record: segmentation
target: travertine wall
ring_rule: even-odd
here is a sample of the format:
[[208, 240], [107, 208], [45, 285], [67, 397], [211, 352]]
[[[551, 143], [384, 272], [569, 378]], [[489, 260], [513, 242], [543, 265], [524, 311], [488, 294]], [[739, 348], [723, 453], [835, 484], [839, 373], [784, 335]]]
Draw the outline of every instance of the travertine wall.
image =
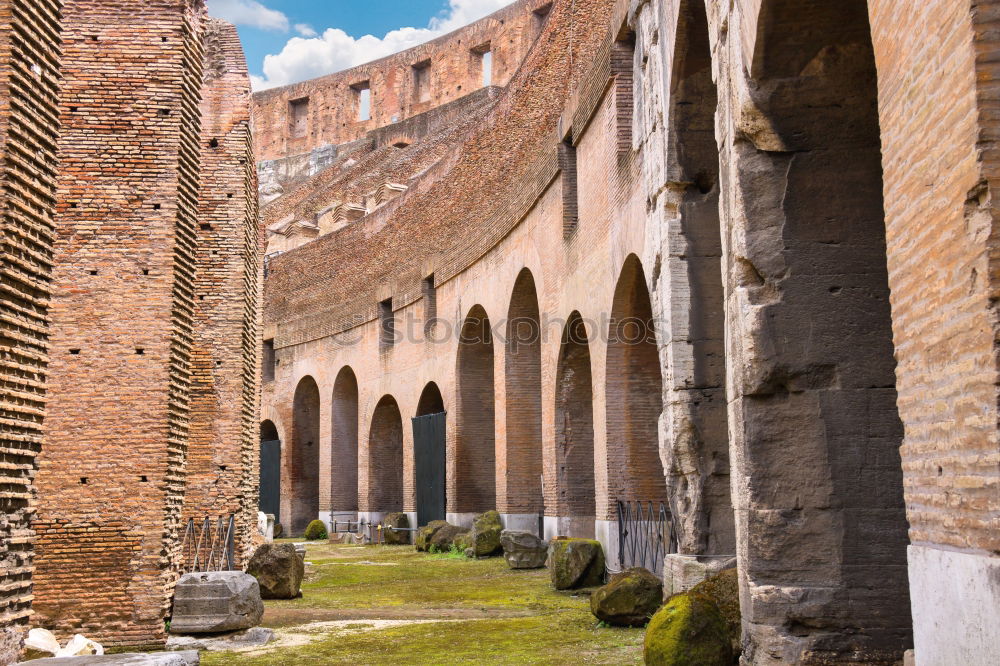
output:
[[2, 314], [0, 321], [0, 411], [0, 590], [0, 664], [15, 662], [31, 614], [34, 534], [30, 521], [38, 501], [33, 483], [42, 442], [42, 424], [45, 407], [48, 320], [47, 313], [51, 284], [53, 228], [52, 216], [55, 199], [58, 84], [60, 75], [60, 0], [42, 0], [28, 3], [6, 0], [0, 3], [0, 219]]
[[205, 518], [236, 516], [237, 542], [237, 567], [245, 564], [252, 552], [250, 539], [256, 524], [258, 471], [256, 465], [259, 436], [258, 407], [260, 328], [258, 318], [261, 240], [258, 219], [256, 170], [249, 125], [250, 84], [245, 59], [235, 27], [213, 18], [207, 22], [204, 38], [205, 58], [201, 105], [201, 163], [195, 285], [194, 333], [191, 357], [191, 420], [183, 519], [193, 519], [200, 525]]
[[[994, 205], [994, 36], [1000, 3], [963, 0], [806, 2], [787, 0], [556, 1], [539, 42], [479, 126], [450, 136], [453, 149], [388, 207], [274, 259], [266, 286], [265, 334], [278, 350], [275, 381], [265, 384], [265, 414], [292, 447], [294, 388], [307, 376], [319, 389], [319, 512], [350, 510], [332, 483], [342, 438], [359, 440], [360, 496], [399, 471], [371, 465], [373, 413], [391, 395], [404, 418], [419, 413], [418, 400], [431, 381], [440, 389], [448, 416], [448, 512], [454, 521], [486, 508], [492, 491], [506, 522], [527, 528], [540, 511], [546, 534], [597, 534], [616, 563], [615, 499], [667, 500], [672, 510], [681, 556], [738, 556], [744, 627], [744, 664], [897, 663], [914, 643], [919, 664], [996, 663], [998, 479]], [[653, 320], [660, 367], [652, 371], [648, 345], [615, 346], [611, 316]], [[505, 316], [539, 320], [538, 372], [516, 352]], [[358, 382], [358, 432], [334, 421], [344, 410], [333, 380], [348, 366]], [[416, 510], [412, 431], [403, 427], [404, 510]], [[303, 190], [322, 198], [329, 182], [320, 173], [278, 205], [284, 215], [305, 213]], [[495, 336], [488, 351], [458, 334], [470, 315], [489, 319]], [[379, 304], [390, 297], [400, 339], [389, 347], [380, 341]], [[379, 166], [361, 163], [338, 170], [341, 181], [369, 179]], [[527, 481], [541, 451], [541, 489]], [[361, 503], [368, 518], [392, 509]], [[429, 310], [442, 320], [425, 327]]]
[[[404, 120], [465, 96], [483, 87], [482, 54], [486, 49], [492, 53], [491, 85], [504, 87], [517, 70], [543, 28], [551, 0], [520, 0], [483, 19], [430, 42], [367, 64], [309, 81], [263, 91], [254, 95], [254, 124], [259, 160], [272, 160], [304, 154], [322, 146], [345, 144], [361, 138], [371, 130]], [[369, 86], [371, 97], [371, 118], [359, 121], [359, 88], [363, 83]]]

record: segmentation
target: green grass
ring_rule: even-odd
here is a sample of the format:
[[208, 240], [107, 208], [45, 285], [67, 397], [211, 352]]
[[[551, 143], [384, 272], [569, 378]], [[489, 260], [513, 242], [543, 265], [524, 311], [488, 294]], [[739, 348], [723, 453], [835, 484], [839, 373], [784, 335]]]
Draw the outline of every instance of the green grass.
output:
[[[417, 553], [410, 547], [353, 547], [310, 543], [307, 553], [307, 579], [304, 583], [302, 599], [266, 602], [265, 626], [278, 627], [279, 639], [289, 633], [304, 633], [305, 623], [330, 620], [358, 620], [352, 628], [320, 628], [307, 644], [282, 647], [263, 654], [206, 653], [201, 657], [207, 666], [236, 665], [251, 666], [333, 664], [641, 664], [643, 630], [600, 627], [589, 611], [588, 595], [553, 591], [546, 570], [511, 571], [501, 557], [475, 561], [450, 555]], [[367, 619], [418, 619], [430, 622], [377, 629], [361, 629]]]

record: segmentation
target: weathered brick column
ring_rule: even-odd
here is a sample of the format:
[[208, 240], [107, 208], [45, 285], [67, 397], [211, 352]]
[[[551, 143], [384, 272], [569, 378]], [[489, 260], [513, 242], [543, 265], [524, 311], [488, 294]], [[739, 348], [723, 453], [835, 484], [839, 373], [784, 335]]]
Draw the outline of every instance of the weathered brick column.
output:
[[204, 78], [202, 89], [201, 172], [198, 215], [198, 246], [196, 258], [194, 338], [192, 348], [191, 430], [188, 451], [184, 518], [200, 524], [205, 518], [236, 517], [236, 564], [245, 563], [250, 555], [252, 531], [256, 529], [259, 431], [258, 398], [260, 331], [259, 326], [260, 236], [257, 215], [256, 169], [249, 126], [250, 80], [236, 28], [218, 19], [209, 19], [206, 28]]
[[52, 320], [49, 414], [39, 476], [38, 559], [34, 624], [55, 630], [62, 637], [80, 632], [109, 645], [157, 645], [165, 639], [164, 623], [176, 574], [190, 415], [191, 353], [198, 195], [203, 3], [199, 0], [149, 0], [131, 4], [126, 17], [120, 2], [109, 0], [71, 0], [63, 9], [65, 73], [60, 110], [64, 126], [60, 150]]
[[53, 228], [52, 220], [55, 198], [58, 85], [60, 65], [60, 0], [34, 0], [28, 3], [0, 0], [0, 246], [3, 255], [0, 264], [0, 309], [0, 442], [0, 648], [0, 664], [15, 661], [31, 613], [34, 534], [29, 523], [37, 501], [32, 483], [42, 442], [42, 424], [45, 402], [48, 321], [47, 308], [51, 286]]

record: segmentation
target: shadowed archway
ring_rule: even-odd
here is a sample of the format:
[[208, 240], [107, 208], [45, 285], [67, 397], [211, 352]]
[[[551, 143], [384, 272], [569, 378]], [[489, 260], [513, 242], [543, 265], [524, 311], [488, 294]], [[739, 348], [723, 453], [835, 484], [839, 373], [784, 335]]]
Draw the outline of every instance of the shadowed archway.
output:
[[537, 519], [544, 511], [541, 479], [542, 469], [541, 334], [539, 309], [535, 283], [532, 272], [526, 268], [519, 273], [512, 292], [506, 329], [505, 370], [505, 447], [506, 473], [498, 481], [498, 509], [505, 514], [520, 514], [519, 526], [537, 529]]
[[593, 536], [595, 511], [595, 468], [592, 377], [589, 343], [586, 327], [579, 313], [574, 311], [569, 318], [563, 332], [557, 370], [555, 393], [555, 431], [556, 489], [554, 506], [546, 507], [546, 517], [554, 515], [560, 519], [554, 534], [550, 526], [546, 525], [546, 536]]
[[319, 516], [319, 490], [320, 468], [319, 444], [320, 428], [320, 393], [315, 380], [308, 375], [300, 380], [295, 392], [293, 402], [293, 420], [292, 435], [287, 458], [289, 495], [291, 524], [287, 526], [291, 535], [301, 535], [309, 523]]
[[331, 478], [331, 499], [330, 506], [334, 520], [342, 513], [350, 515], [358, 511], [358, 425], [359, 417], [358, 402], [359, 398], [358, 383], [355, 373], [349, 366], [345, 366], [338, 374], [334, 384], [332, 405]]
[[485, 310], [479, 305], [473, 307], [464, 321], [459, 342], [456, 374], [457, 398], [454, 465], [449, 468], [449, 513], [470, 514], [494, 509], [496, 504], [495, 463], [495, 398], [493, 338], [489, 319]]
[[396, 401], [390, 394], [382, 397], [376, 406], [372, 416], [368, 442], [367, 481], [367, 501], [362, 509], [371, 512], [397, 512], [403, 510], [403, 429], [401, 413]]

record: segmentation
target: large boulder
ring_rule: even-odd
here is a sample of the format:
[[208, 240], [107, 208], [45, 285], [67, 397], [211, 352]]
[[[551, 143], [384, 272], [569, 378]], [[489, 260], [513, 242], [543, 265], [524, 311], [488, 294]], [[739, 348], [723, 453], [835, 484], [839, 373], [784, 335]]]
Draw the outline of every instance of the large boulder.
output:
[[589, 539], [561, 538], [550, 541], [547, 563], [553, 586], [558, 590], [573, 589], [603, 585], [605, 572], [605, 560], [602, 547], [599, 541]]
[[654, 615], [646, 629], [644, 645], [644, 663], [650, 666], [733, 666], [734, 655], [725, 619], [716, 604], [704, 595], [688, 593], [673, 596], [663, 608]]
[[427, 552], [429, 549], [433, 538], [437, 531], [448, 524], [446, 521], [440, 520], [430, 522], [424, 526], [419, 528], [415, 535], [414, 544], [417, 551]]
[[503, 530], [503, 526], [500, 515], [497, 511], [491, 510], [476, 516], [473, 523], [471, 548], [475, 557], [482, 557], [494, 555], [501, 550], [501, 534]]
[[727, 628], [734, 654], [739, 654], [741, 650], [742, 632], [738, 577], [736, 568], [727, 569], [697, 585], [689, 592], [693, 594], [699, 594], [713, 601], [720, 611], [726, 622]]
[[454, 546], [463, 551], [471, 544], [467, 542], [472, 540], [467, 537], [470, 533], [470, 529], [448, 524], [437, 530], [431, 540], [429, 548], [432, 552], [448, 552]]
[[609, 583], [596, 590], [590, 599], [592, 613], [599, 619], [611, 625], [620, 626], [643, 627], [662, 605], [662, 582], [645, 568], [637, 567], [622, 572], [612, 577]]
[[292, 599], [299, 595], [302, 580], [304, 576], [304, 563], [292, 543], [277, 544], [271, 543], [260, 546], [254, 554], [247, 567], [247, 573], [257, 579], [262, 599]]
[[382, 534], [383, 543], [387, 545], [402, 545], [410, 543], [410, 531], [395, 531], [385, 528], [402, 528], [406, 529], [410, 528], [409, 519], [406, 513], [397, 512], [386, 515], [382, 522], [383, 527]]
[[251, 628], [259, 624], [264, 611], [259, 584], [254, 577], [240, 571], [190, 573], [181, 577], [175, 588], [170, 632], [177, 634], [195, 634], [228, 632]]
[[503, 530], [501, 534], [501, 543], [506, 561], [511, 569], [531, 569], [544, 567], [547, 556], [548, 544], [535, 535], [529, 532], [508, 530]]

